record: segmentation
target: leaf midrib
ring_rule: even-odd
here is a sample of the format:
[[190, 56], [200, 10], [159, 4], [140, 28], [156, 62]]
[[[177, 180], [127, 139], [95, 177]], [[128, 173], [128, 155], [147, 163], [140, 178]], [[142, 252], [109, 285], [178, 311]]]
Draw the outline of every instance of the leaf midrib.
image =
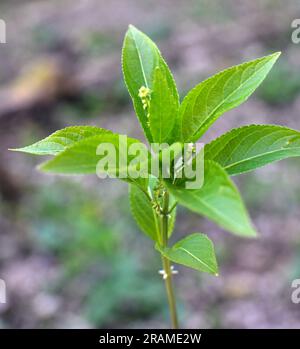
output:
[[224, 168], [225, 170], [230, 169], [230, 168], [248, 161], [262, 157], [267, 155], [274, 154], [278, 152], [280, 152], [286, 150], [286, 151], [297, 150], [299, 149], [300, 151], [300, 147], [295, 147], [293, 148], [287, 148], [289, 149], [282, 148], [277, 150], [266, 152], [262, 154], [253, 156], [230, 164], [231, 165], [224, 166]]
[[[201, 198], [199, 198], [196, 194], [192, 193], [190, 194], [194, 197], [191, 199], [195, 200], [204, 206], [212, 213], [214, 213], [218, 215], [223, 218], [224, 223], [220, 223], [217, 219], [211, 218], [214, 221], [226, 229], [232, 230], [237, 233], [241, 233], [250, 232], [255, 233], [254, 229], [250, 226], [248, 226], [246, 230], [242, 227], [244, 226], [239, 223], [237, 228], [234, 228], [234, 226], [229, 218], [223, 214], [223, 212], [217, 209], [206, 202]], [[190, 205], [188, 201], [184, 200], [185, 205], [194, 212], [199, 212], [192, 206], [194, 205]], [[241, 208], [242, 208], [244, 212], [245, 218], [248, 218], [243, 204], [241, 203], [240, 202]], [[234, 192], [236, 196], [236, 192], [235, 187], [230, 186], [234, 191]], [[235, 223], [237, 223], [236, 220]], [[184, 194], [183, 197], [185, 196]]]
[[[194, 197], [199, 200], [200, 204], [201, 203], [212, 212], [215, 212], [224, 219], [225, 223], [229, 224], [231, 228], [230, 229], [237, 231], [236, 229], [233, 228], [232, 221], [228, 217], [224, 215], [222, 211], [216, 209], [212, 206], [203, 200], [204, 199], [198, 198], [194, 193]], [[238, 225], [240, 228], [238, 230], [240, 232], [244, 232], [243, 225], [242, 227], [239, 223]]]
[[138, 58], [142, 73], [145, 85], [145, 87], [149, 88], [145, 73], [144, 67], [142, 61], [141, 57], [137, 44], [134, 32], [132, 32], [132, 36], [135, 47], [137, 52]]
[[182, 247], [178, 247], [178, 250], [182, 250], [183, 251], [189, 255], [201, 264], [205, 266], [207, 268], [212, 272], [215, 273], [215, 270], [211, 268], [211, 267], [196, 256], [184, 248]]
[[235, 93], [247, 82], [255, 75], [265, 67], [265, 65], [262, 66], [262, 67], [257, 70], [256, 69], [256, 73], [252, 75], [247, 79], [243, 81], [244, 82], [240, 84], [238, 88], [233, 91], [214, 108], [212, 112], [207, 116], [201, 125], [198, 129], [192, 136], [192, 137], [196, 135], [200, 132], [199, 138], [202, 135], [200, 131], [203, 129], [205, 130], [205, 127], [207, 123], [209, 124], [209, 122], [206, 122], [211, 118], [211, 117], [220, 107], [223, 104]]

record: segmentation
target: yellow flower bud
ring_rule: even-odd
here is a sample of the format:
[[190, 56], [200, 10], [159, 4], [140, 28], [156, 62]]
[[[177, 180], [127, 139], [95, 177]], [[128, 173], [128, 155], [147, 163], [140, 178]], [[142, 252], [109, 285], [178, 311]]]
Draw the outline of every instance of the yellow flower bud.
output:
[[150, 94], [151, 90], [148, 88], [144, 86], [142, 86], [139, 90], [138, 96], [142, 99], [147, 98]]

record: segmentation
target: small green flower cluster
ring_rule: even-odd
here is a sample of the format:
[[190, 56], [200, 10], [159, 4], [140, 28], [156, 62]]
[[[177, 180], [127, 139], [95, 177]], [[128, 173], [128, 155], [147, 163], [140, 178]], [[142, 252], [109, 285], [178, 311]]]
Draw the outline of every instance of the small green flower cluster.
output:
[[[143, 105], [144, 110], [147, 111], [147, 117], [149, 120], [149, 112], [151, 96], [151, 92], [152, 92], [148, 87], [142, 86], [139, 90], [138, 96], [140, 97]], [[148, 122], [149, 124], [149, 121]]]

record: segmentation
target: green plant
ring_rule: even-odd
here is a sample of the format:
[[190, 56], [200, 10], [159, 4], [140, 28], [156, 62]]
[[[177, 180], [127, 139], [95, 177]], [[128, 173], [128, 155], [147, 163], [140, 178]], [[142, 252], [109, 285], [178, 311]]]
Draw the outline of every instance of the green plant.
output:
[[[133, 215], [142, 231], [153, 241], [162, 258], [163, 271], [173, 327], [178, 327], [175, 300], [172, 282], [173, 271], [171, 261], [197, 270], [217, 275], [218, 269], [212, 241], [203, 233], [194, 233], [170, 246], [168, 242], [174, 228], [176, 205], [180, 204], [208, 218], [233, 234], [246, 237], [254, 237], [256, 233], [239, 193], [229, 176], [246, 172], [280, 159], [300, 155], [300, 132], [282, 126], [270, 125], [252, 125], [234, 129], [208, 144], [204, 147], [204, 184], [195, 189], [189, 189], [186, 185], [190, 179], [186, 175], [178, 179], [176, 170], [170, 178], [166, 178], [160, 168], [158, 174], [147, 168], [147, 177], [140, 176], [141, 165], [134, 167], [136, 158], [130, 153], [125, 159], [117, 154], [116, 169], [107, 164], [103, 171], [111, 175], [115, 171], [119, 178], [125, 172], [127, 176], [123, 179], [130, 184], [130, 202]], [[149, 143], [165, 143], [172, 146], [178, 143], [181, 148], [188, 143], [191, 157], [181, 163], [183, 168], [196, 163], [199, 154], [194, 154], [194, 144], [222, 114], [244, 102], [265, 78], [280, 54], [276, 53], [227, 69], [202, 82], [192, 89], [180, 104], [176, 85], [169, 69], [155, 44], [144, 34], [131, 25], [125, 37], [122, 55], [122, 63], [125, 82], [132, 99], [136, 113]], [[96, 173], [98, 162], [106, 157], [98, 152], [99, 145], [110, 143], [120, 152], [122, 147], [141, 145], [140, 141], [126, 137], [126, 143], [120, 143], [121, 136], [105, 129], [88, 126], [76, 126], [63, 129], [32, 145], [15, 150], [38, 155], [51, 155], [55, 157], [39, 166], [42, 171], [67, 174], [83, 174]], [[175, 150], [167, 169], [176, 169], [178, 159]], [[142, 165], [153, 159], [153, 154], [147, 153]], [[165, 150], [161, 148], [158, 152], [161, 163]]]

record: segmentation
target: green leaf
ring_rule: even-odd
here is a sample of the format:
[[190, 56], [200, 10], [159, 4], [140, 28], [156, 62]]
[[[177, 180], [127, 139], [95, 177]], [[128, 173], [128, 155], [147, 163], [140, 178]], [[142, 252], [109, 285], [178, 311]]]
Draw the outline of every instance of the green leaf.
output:
[[167, 79], [164, 73], [161, 68], [157, 67], [154, 72], [154, 76], [153, 89], [151, 96], [149, 115], [150, 128], [153, 139], [154, 142], [159, 143], [169, 142], [168, 141], [170, 134], [173, 129], [175, 122], [176, 114], [178, 110], [178, 97], [173, 95], [169, 88]]
[[148, 122], [148, 111], [144, 109], [141, 99], [138, 94], [139, 90], [142, 86], [152, 89], [153, 87], [154, 71], [156, 67], [160, 68], [164, 76], [168, 86], [168, 93], [171, 93], [178, 106], [179, 104], [179, 98], [175, 82], [169, 69], [166, 63], [162, 57], [159, 50], [155, 44], [150, 38], [133, 26], [130, 25], [125, 37], [122, 52], [122, 64], [124, 79], [129, 92], [133, 101], [135, 110], [149, 143], [153, 141]]
[[238, 191], [236, 187], [229, 177], [225, 170], [218, 164], [212, 161], [205, 161], [204, 182], [202, 188], [193, 190], [191, 189], [187, 189], [183, 186], [179, 187], [166, 183], [170, 191], [180, 204], [195, 212], [205, 216], [227, 230], [237, 235], [244, 236], [255, 236], [256, 233], [250, 221], [248, 214]]
[[[102, 135], [94, 136], [81, 140], [57, 155], [57, 156], [41, 165], [40, 169], [46, 172], [50, 172], [66, 174], [91, 174], [96, 173], [96, 168], [99, 163], [107, 154], [98, 155], [97, 150], [100, 145], [109, 145], [115, 149], [116, 161], [104, 172], [110, 175], [115, 173], [117, 175], [126, 173], [130, 169], [134, 170], [135, 166], [131, 167], [132, 162], [136, 156], [127, 154], [127, 158], [120, 165], [120, 149], [123, 149], [123, 153], [125, 154], [124, 147], [129, 147], [133, 144], [143, 144], [139, 141], [128, 137], [125, 138], [126, 144], [121, 143], [121, 135], [115, 134], [104, 134]], [[112, 161], [111, 156], [108, 160]], [[130, 176], [128, 179], [131, 181]], [[137, 180], [141, 180], [138, 177]]]
[[21, 148], [10, 150], [23, 152], [32, 154], [37, 155], [56, 155], [58, 154], [75, 143], [83, 139], [97, 135], [112, 134], [111, 131], [96, 127], [92, 126], [72, 126], [57, 131], [52, 134], [46, 138], [40, 141], [28, 146]]
[[180, 127], [183, 141], [195, 141], [201, 137], [207, 130], [221, 115], [237, 106], [246, 100], [262, 82], [281, 53], [274, 53], [274, 54], [235, 66], [225, 70], [213, 76], [199, 84], [190, 91], [184, 99], [180, 107], [179, 114], [179, 118], [181, 122]]
[[250, 125], [234, 129], [218, 138], [205, 146], [205, 158], [213, 160], [217, 162], [231, 175], [235, 175], [252, 170], [272, 162], [290, 157], [300, 156], [300, 132], [282, 126], [270, 125]]
[[212, 241], [205, 235], [200, 233], [194, 233], [179, 241], [173, 246], [169, 248], [163, 248], [157, 245], [156, 247], [165, 257], [174, 262], [195, 269], [199, 271], [206, 272], [213, 274], [217, 276], [218, 274], [218, 268], [213, 245]]
[[[159, 217], [157, 217], [155, 211], [149, 198], [140, 188], [136, 186], [130, 185], [129, 190], [129, 194], [130, 204], [132, 215], [136, 221], [140, 229], [149, 237], [156, 242], [160, 241], [158, 239], [157, 232], [159, 231], [160, 227]], [[169, 221], [169, 230], [168, 234], [170, 237], [173, 231], [176, 217], [176, 209], [174, 209], [171, 214]], [[174, 201], [171, 199], [170, 207]], [[147, 192], [150, 192], [150, 188], [147, 188]]]
[[154, 241], [158, 241], [157, 232], [159, 228], [159, 222], [156, 223], [155, 213], [153, 209], [150, 201], [146, 195], [142, 190], [135, 186], [130, 185], [129, 194], [130, 204], [132, 215], [136, 221], [140, 229], [149, 237]]

